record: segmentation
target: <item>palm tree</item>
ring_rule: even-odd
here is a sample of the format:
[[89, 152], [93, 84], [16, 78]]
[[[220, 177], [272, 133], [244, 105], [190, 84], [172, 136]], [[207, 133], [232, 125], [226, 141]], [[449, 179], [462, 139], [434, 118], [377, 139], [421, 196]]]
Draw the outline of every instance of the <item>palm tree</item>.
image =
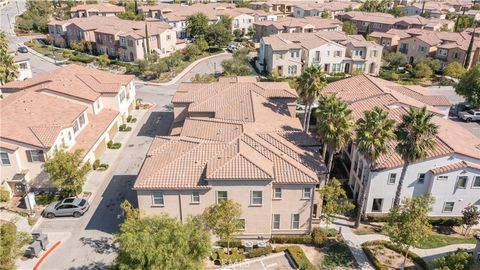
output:
[[402, 158], [404, 163], [402, 169], [394, 200], [394, 207], [398, 207], [400, 203], [400, 198], [403, 184], [407, 169], [410, 163], [416, 162], [418, 160], [426, 158], [427, 152], [434, 149], [437, 141], [435, 139], [438, 132], [438, 126], [432, 122], [433, 114], [427, 111], [426, 107], [419, 109], [411, 107], [407, 114], [402, 116], [402, 123], [397, 126], [395, 132], [398, 142], [395, 150]]
[[373, 166], [380, 155], [387, 153], [389, 149], [388, 146], [389, 141], [395, 138], [394, 129], [395, 121], [389, 117], [388, 111], [386, 111], [378, 107], [376, 107], [371, 110], [364, 112], [364, 118], [362, 118], [357, 121], [356, 135], [356, 140], [355, 140], [358, 150], [366, 160], [369, 166], [362, 180], [362, 187], [359, 194], [360, 194], [358, 202], [357, 214], [355, 222], [355, 226], [357, 229], [360, 223], [367, 192], [366, 191], [368, 178]]
[[0, 85], [7, 83], [14, 80], [14, 79], [18, 77], [19, 72], [18, 70], [18, 66], [14, 61], [14, 56], [10, 55], [5, 51], [0, 51]]
[[316, 66], [312, 65], [307, 67], [297, 79], [297, 90], [305, 103], [304, 124], [304, 131], [308, 132], [310, 120], [311, 111], [311, 107], [313, 103], [322, 93], [327, 84], [326, 78], [321, 69]]
[[323, 141], [323, 151], [322, 156], [325, 161], [326, 151], [328, 149], [329, 154], [327, 174], [327, 181], [333, 166], [333, 160], [334, 154], [344, 148], [353, 137], [353, 132], [354, 122], [352, 116], [352, 112], [348, 107], [347, 103], [334, 95], [329, 95], [319, 101], [319, 106], [317, 110], [317, 130], [320, 137]]

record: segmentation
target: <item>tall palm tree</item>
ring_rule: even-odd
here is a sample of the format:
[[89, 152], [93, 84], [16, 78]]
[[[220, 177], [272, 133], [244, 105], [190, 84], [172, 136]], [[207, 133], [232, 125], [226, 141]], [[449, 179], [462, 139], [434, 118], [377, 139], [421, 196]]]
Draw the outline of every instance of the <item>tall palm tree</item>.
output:
[[404, 180], [409, 164], [417, 161], [418, 160], [426, 158], [428, 151], [434, 149], [436, 145], [436, 141], [435, 139], [438, 132], [438, 126], [432, 122], [433, 114], [428, 112], [425, 106], [419, 109], [411, 107], [407, 114], [402, 116], [402, 123], [397, 126], [395, 132], [398, 142], [395, 150], [402, 158], [404, 163], [402, 169], [394, 200], [394, 207], [398, 207], [400, 203], [400, 198]]
[[360, 194], [358, 202], [357, 214], [355, 222], [355, 226], [357, 229], [360, 223], [367, 192], [366, 189], [368, 182], [369, 175], [376, 161], [380, 155], [387, 153], [389, 149], [388, 146], [389, 141], [395, 138], [394, 129], [395, 121], [389, 117], [388, 111], [386, 111], [378, 107], [376, 107], [371, 110], [364, 112], [364, 117], [357, 121], [356, 134], [356, 138], [355, 142], [358, 150], [366, 160], [368, 165], [368, 169], [364, 175], [362, 182], [362, 187], [359, 193]]
[[327, 181], [333, 166], [333, 160], [334, 154], [344, 148], [353, 137], [353, 132], [354, 122], [352, 116], [352, 112], [348, 107], [347, 103], [334, 95], [329, 95], [319, 101], [319, 106], [317, 110], [317, 131], [323, 142], [323, 150], [322, 157], [325, 158], [327, 148], [329, 153], [328, 164]]
[[16, 78], [17, 78], [19, 73], [18, 66], [14, 61], [14, 56], [7, 53], [9, 52], [1, 50], [0, 51], [0, 85], [7, 83], [14, 80]]
[[310, 122], [311, 108], [314, 101], [321, 95], [327, 84], [326, 78], [321, 69], [322, 68], [312, 65], [307, 67], [297, 79], [297, 90], [305, 103], [304, 124], [304, 131], [308, 132]]

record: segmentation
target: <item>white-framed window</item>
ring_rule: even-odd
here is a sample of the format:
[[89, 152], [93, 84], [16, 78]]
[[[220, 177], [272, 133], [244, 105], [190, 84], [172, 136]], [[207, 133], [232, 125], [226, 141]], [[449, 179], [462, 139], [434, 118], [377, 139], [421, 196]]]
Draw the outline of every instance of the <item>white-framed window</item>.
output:
[[339, 51], [335, 51], [334, 56], [335, 57], [342, 57], [342, 51], [338, 50]]
[[246, 224], [245, 219], [239, 219], [239, 230], [244, 231], [246, 227]]
[[298, 58], [300, 53], [299, 52], [298, 50], [294, 50], [296, 51], [291, 51], [291, 58]]
[[472, 188], [480, 188], [480, 176], [475, 176], [472, 184]]
[[312, 189], [309, 187], [304, 187], [303, 190], [302, 199], [310, 199], [312, 194], [311, 193]]
[[0, 152], [0, 155], [1, 165], [11, 165], [11, 163], [7, 152]]
[[217, 191], [216, 194], [216, 202], [218, 203], [220, 202], [228, 199], [228, 192], [226, 191]]
[[85, 116], [83, 113], [79, 118], [79, 124], [81, 128], [85, 123]]
[[272, 228], [275, 229], [280, 229], [280, 214], [273, 214], [272, 220], [273, 218], [272, 224]]
[[390, 173], [388, 178], [388, 182], [386, 182], [390, 185], [391, 185], [395, 184], [396, 180], [396, 178], [397, 174], [395, 173]]
[[275, 58], [278, 59], [283, 59], [283, 53], [275, 53]]
[[152, 204], [155, 206], [164, 206], [164, 195], [162, 191], [153, 191], [152, 194]]
[[372, 53], [372, 57], [377, 57], [378, 53], [378, 51], [376, 50], [374, 50], [370, 53]]
[[459, 176], [457, 182], [456, 188], [461, 189], [465, 189], [467, 185], [468, 180], [468, 176]]
[[192, 204], [196, 204], [200, 203], [200, 193], [197, 191], [193, 191], [191, 197], [191, 202]]
[[420, 173], [418, 177], [418, 182], [419, 184], [423, 184], [425, 179], [425, 173]]
[[380, 212], [382, 211], [383, 201], [384, 201], [383, 198], [374, 198], [372, 206], [372, 212]]
[[363, 56], [363, 50], [359, 49], [361, 50], [355, 50], [355, 56]]
[[315, 54], [315, 56], [314, 61], [319, 62], [320, 61], [320, 57], [321, 53], [320, 51], [316, 51]]
[[262, 205], [263, 201], [263, 192], [261, 191], [252, 191], [251, 194], [251, 205]]
[[443, 208], [443, 212], [453, 212], [454, 206], [455, 203], [453, 202], [445, 202]]
[[293, 75], [297, 74], [297, 66], [295, 65], [289, 65], [288, 68], [288, 74]]
[[74, 133], [78, 132], [79, 128], [77, 120], [76, 119], [73, 123], [73, 127]]
[[41, 150], [29, 150], [32, 163], [33, 162], [41, 162], [43, 158], [43, 151]]
[[274, 199], [281, 199], [282, 197], [282, 189], [280, 187], [276, 187], [275, 189], [274, 187]]
[[300, 218], [299, 214], [292, 214], [291, 230], [292, 229], [299, 229]]
[[342, 70], [342, 64], [338, 63], [336, 64], [332, 64], [332, 72], [337, 73], [337, 72], [341, 72]]
[[444, 181], [448, 180], [448, 175], [439, 175], [438, 177], [437, 175], [437, 180]]
[[121, 90], [119, 94], [120, 103], [121, 101], [122, 103], [125, 98], [125, 91]]

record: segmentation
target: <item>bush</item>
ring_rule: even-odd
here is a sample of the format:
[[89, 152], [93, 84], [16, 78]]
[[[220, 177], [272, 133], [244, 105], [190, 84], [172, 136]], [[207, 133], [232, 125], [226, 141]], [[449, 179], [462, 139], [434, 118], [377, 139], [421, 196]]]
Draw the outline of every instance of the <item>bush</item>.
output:
[[[242, 247], [242, 245], [241, 240], [235, 239], [231, 239], [229, 243], [230, 248], [238, 248]], [[227, 240], [223, 239], [217, 241], [217, 245], [221, 247], [226, 248], [227, 246]]]
[[68, 50], [64, 50], [62, 53], [63, 57], [66, 58], [71, 58], [73, 55], [72, 51]]
[[56, 194], [38, 194], [36, 195], [35, 196], [35, 200], [38, 205], [47, 205], [51, 203], [52, 202], [57, 201], [61, 199], [60, 195]]
[[343, 269], [354, 269], [354, 264], [355, 260], [349, 248], [345, 243], [341, 242], [334, 242], [326, 248], [325, 252], [325, 256], [323, 262], [323, 269], [337, 269], [340, 267]]
[[121, 148], [121, 143], [113, 143], [113, 141], [111, 140], [107, 143], [107, 147], [110, 149], [117, 149]]
[[312, 244], [312, 237], [309, 235], [275, 235], [277, 236], [272, 236], [271, 241], [272, 243], [285, 244], [303, 244], [308, 245]]
[[127, 118], [127, 122], [132, 123], [134, 123], [138, 120], [136, 118], [131, 115], [130, 114]]
[[94, 61], [95, 59], [96, 58], [92, 56], [85, 53], [79, 53], [75, 55], [72, 55], [69, 59], [72, 61], [80, 62], [85, 63], [90, 63]]
[[[386, 248], [390, 249], [401, 254], [405, 254], [406, 250], [396, 245], [391, 242], [383, 240], [377, 240], [373, 241], [369, 241], [362, 244], [362, 248], [365, 252], [365, 248], [369, 249], [366, 247], [377, 246], [382, 246]], [[409, 258], [424, 269], [428, 269], [428, 265], [427, 264], [421, 257], [414, 253], [410, 251], [409, 251], [407, 255], [408, 259]], [[377, 267], [375, 260], [379, 261], [375, 258], [374, 254], [366, 254]], [[381, 270], [384, 269], [388, 269], [386, 268], [377, 268]], [[370, 258], [370, 256], [374, 256], [374, 259]]]
[[287, 252], [300, 270], [314, 270], [316, 269], [314, 265], [309, 261], [304, 252], [299, 246], [285, 246], [283, 247], [279, 247], [275, 248], [275, 252], [283, 252], [283, 251]]
[[0, 202], [5, 202], [9, 201], [10, 198], [10, 194], [5, 188], [1, 187], [0, 190]]
[[122, 132], [128, 132], [132, 130], [132, 127], [125, 125], [127, 124], [123, 124], [119, 126], [119, 131]]
[[245, 255], [243, 254], [243, 250], [240, 250], [236, 248], [232, 248], [230, 254], [226, 254], [223, 249], [218, 249], [217, 252], [218, 259], [217, 257], [216, 262], [220, 264], [221, 265], [236, 263], [240, 262], [244, 260], [245, 260]]
[[267, 255], [271, 253], [272, 253], [272, 248], [271, 246], [267, 246], [263, 248], [257, 248], [253, 249], [247, 254], [247, 258], [253, 258]]
[[435, 269], [447, 269], [466, 270], [470, 269], [473, 262], [473, 255], [469, 254], [467, 250], [461, 249], [459, 249], [456, 251], [448, 254], [433, 261], [433, 265], [435, 266]]
[[100, 160], [96, 159], [93, 163], [92, 166], [93, 170], [97, 170], [100, 165]]
[[104, 171], [108, 170], [109, 166], [108, 164], [104, 163], [103, 163], [99, 165], [98, 170], [99, 171]]
[[313, 244], [317, 247], [321, 247], [325, 246], [328, 240], [325, 231], [322, 229], [317, 227], [315, 228], [314, 228], [312, 232], [312, 236]]

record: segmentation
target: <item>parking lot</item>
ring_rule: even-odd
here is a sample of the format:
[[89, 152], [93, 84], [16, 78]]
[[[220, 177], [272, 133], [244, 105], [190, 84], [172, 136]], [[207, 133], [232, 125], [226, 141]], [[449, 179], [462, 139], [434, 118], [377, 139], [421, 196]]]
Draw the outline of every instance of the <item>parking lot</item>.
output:
[[293, 264], [289, 259], [285, 253], [279, 253], [277, 254], [271, 255], [265, 258], [261, 259], [254, 260], [222, 268], [222, 270], [280, 270], [292, 270], [297, 268]]

